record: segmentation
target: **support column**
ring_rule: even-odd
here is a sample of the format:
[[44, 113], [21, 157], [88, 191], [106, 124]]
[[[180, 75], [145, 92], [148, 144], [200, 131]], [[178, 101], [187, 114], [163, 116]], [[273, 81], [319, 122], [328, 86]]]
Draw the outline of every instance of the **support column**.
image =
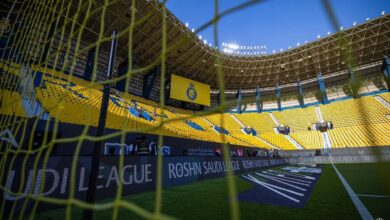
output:
[[95, 63], [95, 61], [96, 47], [93, 47], [88, 51], [87, 60], [85, 68], [84, 77], [83, 75], [84, 80], [89, 81], [91, 81], [91, 78], [92, 76]]
[[46, 41], [44, 47], [43, 46], [43, 51], [41, 59], [38, 62], [42, 65], [44, 65], [46, 62], [47, 58], [50, 48], [51, 41], [54, 41], [53, 36], [56, 25], [56, 22], [53, 22], [50, 26], [50, 28], [48, 33], [46, 37]]
[[236, 97], [237, 102], [237, 106], [236, 109], [237, 113], [241, 114], [242, 112], [241, 106], [242, 94], [241, 89], [242, 88], [238, 89]]
[[279, 85], [277, 82], [276, 89], [276, 96], [278, 108], [279, 111], [283, 110], [282, 109], [281, 102], [280, 89]]
[[[160, 66], [157, 66], [148, 73], [144, 75], [143, 82], [143, 91], [142, 96], [146, 99], [150, 99], [150, 96], [154, 85], [157, 77], [160, 73]], [[158, 100], [153, 100], [159, 102], [159, 98], [158, 96], [157, 98]]]
[[357, 76], [353, 70], [351, 66], [348, 67], [349, 82], [352, 94], [352, 95], [355, 99], [358, 98], [358, 90], [360, 86], [359, 80]]
[[384, 56], [383, 62], [381, 68], [382, 71], [384, 75], [385, 81], [389, 92], [390, 90], [390, 58], [388, 56]]
[[301, 107], [304, 108], [305, 106], [304, 100], [303, 98], [303, 94], [302, 87], [299, 79], [297, 83], [298, 95], [298, 100]]
[[[86, 197], [86, 202], [91, 204], [95, 204], [95, 198], [97, 183], [99, 172], [100, 160], [103, 146], [104, 142], [101, 140], [95, 142], [94, 150], [91, 159], [91, 169], [89, 177], [88, 189]], [[104, 84], [102, 99], [99, 118], [96, 136], [99, 137], [103, 136], [105, 132], [106, 121], [108, 109], [110, 93], [110, 84]], [[114, 30], [111, 35], [111, 43], [109, 59], [106, 78], [110, 80], [113, 70], [113, 66], [115, 59], [116, 55], [117, 43], [117, 32], [118, 31]], [[85, 209], [83, 215], [83, 220], [91, 220], [93, 216], [93, 209]]]
[[321, 95], [323, 104], [325, 104], [329, 103], [326, 91], [326, 87], [325, 84], [324, 79], [321, 73], [320, 72], [317, 76], [317, 80], [319, 87], [319, 88]]
[[[118, 66], [118, 77], [122, 76], [128, 73], [129, 66], [128, 63], [128, 58], [126, 57]], [[125, 86], [126, 84], [126, 78], [119, 80], [116, 84], [116, 89], [120, 91], [125, 92], [126, 90]], [[136, 62], [136, 60], [133, 54], [132, 61], [132, 66], [133, 68]]]
[[262, 112], [263, 104], [261, 100], [261, 95], [259, 87], [257, 87], [256, 90], [256, 108], [258, 113], [261, 113]]

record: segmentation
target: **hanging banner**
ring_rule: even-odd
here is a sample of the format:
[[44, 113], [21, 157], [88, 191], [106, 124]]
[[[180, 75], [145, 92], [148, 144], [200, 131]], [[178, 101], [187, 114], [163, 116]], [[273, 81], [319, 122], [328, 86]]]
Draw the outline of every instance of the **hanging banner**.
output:
[[172, 74], [171, 76], [170, 97], [171, 99], [175, 99], [188, 102], [200, 104], [201, 105], [210, 106], [210, 85], [205, 84], [195, 81], [182, 77]]

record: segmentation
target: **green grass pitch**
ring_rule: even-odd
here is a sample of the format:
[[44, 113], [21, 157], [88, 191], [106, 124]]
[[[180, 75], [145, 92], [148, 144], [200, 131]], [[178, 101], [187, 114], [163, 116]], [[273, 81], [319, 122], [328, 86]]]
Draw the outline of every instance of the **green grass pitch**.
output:
[[[321, 177], [315, 186], [308, 202], [304, 208], [293, 208], [278, 206], [255, 204], [243, 202], [239, 202], [241, 219], [361, 219], [357, 211], [331, 165], [325, 165]], [[197, 182], [193, 184], [169, 188], [163, 191], [163, 197], [162, 212], [167, 215], [175, 217], [179, 219], [230, 219], [226, 178], [220, 178], [218, 179], [208, 180]], [[337, 164], [336, 166], [352, 187], [356, 194], [375, 195], [385, 195], [390, 196], [390, 185], [386, 186], [383, 179], [390, 175], [390, 172], [382, 173], [390, 170], [390, 163], [382, 164]], [[362, 201], [370, 211], [374, 218], [390, 219], [390, 197], [365, 197], [360, 197]], [[153, 192], [147, 192], [124, 197], [130, 201], [153, 212], [155, 195]], [[65, 215], [64, 209], [59, 209], [41, 213], [36, 215], [37, 219], [63, 219]], [[101, 211], [95, 211], [94, 219], [104, 220], [111, 219], [112, 215], [112, 209]], [[249, 183], [238, 177], [236, 177], [238, 192], [242, 192], [251, 188]], [[141, 219], [140, 217], [129, 211], [121, 209], [119, 219]], [[83, 211], [74, 206], [72, 215], [72, 219], [80, 219]]]

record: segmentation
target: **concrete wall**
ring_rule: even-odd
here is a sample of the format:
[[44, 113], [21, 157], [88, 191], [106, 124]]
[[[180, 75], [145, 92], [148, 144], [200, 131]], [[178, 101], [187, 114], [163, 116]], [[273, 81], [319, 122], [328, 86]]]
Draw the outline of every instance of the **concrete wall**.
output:
[[293, 163], [291, 164], [300, 163], [330, 163], [332, 159], [333, 163], [367, 163], [386, 162], [390, 162], [390, 147], [364, 147], [360, 148], [352, 148], [330, 149], [327, 155], [322, 149], [319, 156], [315, 156], [316, 152], [315, 150], [288, 151], [281, 151], [280, 155], [284, 157], [288, 163]]

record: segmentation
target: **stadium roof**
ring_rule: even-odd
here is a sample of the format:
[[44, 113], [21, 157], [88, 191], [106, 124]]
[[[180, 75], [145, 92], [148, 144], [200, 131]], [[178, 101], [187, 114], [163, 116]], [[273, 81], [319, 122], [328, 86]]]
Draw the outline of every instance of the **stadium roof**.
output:
[[[216, 77], [216, 56], [220, 57], [221, 63], [225, 77], [225, 89], [230, 90], [241, 88], [249, 89], [250, 88], [275, 86], [277, 83], [282, 84], [294, 83], [298, 80], [304, 80], [313, 78], [320, 72], [324, 75], [346, 70], [349, 65], [358, 66], [373, 64], [378, 66], [384, 55], [390, 55], [390, 15], [387, 14], [354, 27], [303, 45], [299, 47], [270, 55], [242, 56], [222, 53], [217, 49], [210, 46], [199, 38], [167, 9], [167, 44], [168, 50], [167, 63], [168, 73], [173, 73], [199, 81], [210, 84], [213, 89], [218, 89]], [[137, 59], [137, 66], [146, 66], [152, 63], [157, 64], [161, 53], [162, 27], [161, 23], [162, 13], [160, 2], [155, 1], [139, 0], [136, 7], [136, 25], [133, 37], [133, 53]], [[130, 1], [114, 1], [108, 8], [105, 20], [105, 37], [114, 29], [121, 31], [129, 27], [131, 21], [130, 16]], [[100, 15], [92, 16], [88, 22], [89, 34], [84, 36], [89, 40], [95, 40], [100, 27]], [[118, 55], [120, 61], [126, 59], [128, 52], [128, 33], [119, 38]]]

